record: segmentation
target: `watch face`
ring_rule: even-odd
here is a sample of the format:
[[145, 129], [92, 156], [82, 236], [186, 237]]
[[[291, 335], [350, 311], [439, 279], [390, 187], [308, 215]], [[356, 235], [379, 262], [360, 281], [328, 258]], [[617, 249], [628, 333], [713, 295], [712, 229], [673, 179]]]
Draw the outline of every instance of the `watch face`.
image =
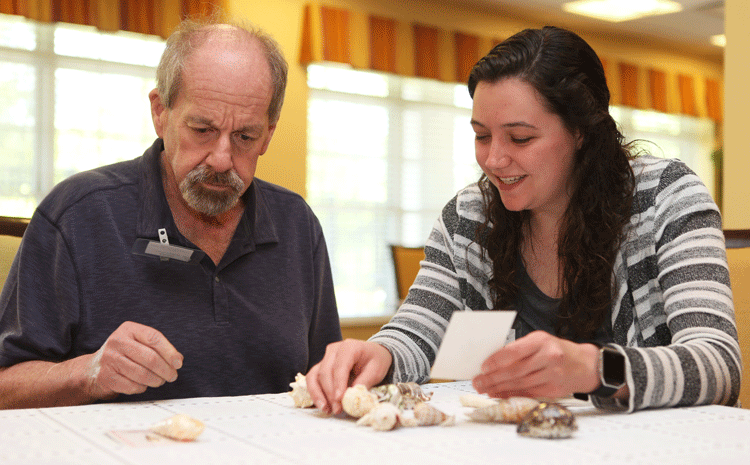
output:
[[625, 361], [624, 356], [614, 349], [609, 348], [605, 348], [602, 351], [602, 375], [604, 384], [616, 387], [622, 386], [625, 382]]

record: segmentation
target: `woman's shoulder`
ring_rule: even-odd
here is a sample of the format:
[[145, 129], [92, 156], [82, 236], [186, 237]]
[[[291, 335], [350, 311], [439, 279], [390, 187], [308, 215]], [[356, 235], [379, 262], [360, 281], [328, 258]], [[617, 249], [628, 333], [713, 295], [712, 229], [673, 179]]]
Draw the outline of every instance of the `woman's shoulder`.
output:
[[641, 155], [631, 160], [630, 163], [636, 179], [636, 183], [662, 182], [665, 178], [668, 180], [673, 180], [685, 176], [696, 176], [692, 169], [680, 159], [674, 158], [661, 158], [650, 155]]
[[479, 184], [475, 182], [463, 188], [457, 192], [453, 200], [455, 203], [457, 210], [462, 212], [475, 211], [483, 211], [483, 196]]
[[482, 224], [485, 219], [485, 213], [483, 195], [477, 183], [472, 183], [457, 192], [452, 199], [447, 202], [443, 208], [437, 226], [445, 234], [452, 236], [457, 235], [472, 237], [478, 225]]

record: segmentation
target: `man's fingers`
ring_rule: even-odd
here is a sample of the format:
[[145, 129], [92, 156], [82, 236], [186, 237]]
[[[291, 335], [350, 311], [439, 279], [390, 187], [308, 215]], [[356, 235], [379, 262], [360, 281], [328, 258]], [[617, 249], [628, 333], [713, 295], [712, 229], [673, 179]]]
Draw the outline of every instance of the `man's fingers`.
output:
[[138, 323], [126, 322], [121, 325], [108, 339], [93, 360], [93, 381], [106, 390], [126, 394], [136, 394], [144, 391], [149, 387], [158, 387], [167, 382], [174, 382], [177, 378], [177, 368], [182, 367], [182, 356], [158, 330]]
[[132, 323], [132, 328], [131, 333], [134, 339], [138, 342], [153, 349], [166, 363], [176, 370], [182, 367], [183, 357], [161, 332], [153, 328], [135, 323]]

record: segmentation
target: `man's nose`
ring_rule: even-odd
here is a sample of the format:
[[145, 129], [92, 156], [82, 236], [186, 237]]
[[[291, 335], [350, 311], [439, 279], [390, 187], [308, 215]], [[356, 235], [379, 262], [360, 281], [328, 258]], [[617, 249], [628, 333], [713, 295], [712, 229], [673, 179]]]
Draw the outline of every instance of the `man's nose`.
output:
[[230, 170], [233, 166], [232, 152], [233, 153], [230, 135], [221, 135], [216, 141], [206, 159], [206, 164], [212, 168], [216, 172], [222, 173]]

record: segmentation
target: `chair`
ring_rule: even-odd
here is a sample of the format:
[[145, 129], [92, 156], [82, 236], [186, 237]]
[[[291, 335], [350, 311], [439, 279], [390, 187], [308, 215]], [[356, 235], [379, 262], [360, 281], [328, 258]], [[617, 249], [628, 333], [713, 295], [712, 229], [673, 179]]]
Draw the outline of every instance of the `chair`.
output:
[[24, 218], [0, 217], [0, 290], [2, 289], [19, 246], [24, 232], [28, 224], [29, 220]]
[[403, 302], [420, 268], [420, 261], [425, 258], [424, 247], [408, 247], [392, 244], [390, 246], [392, 254], [395, 274], [398, 294], [399, 302]]

